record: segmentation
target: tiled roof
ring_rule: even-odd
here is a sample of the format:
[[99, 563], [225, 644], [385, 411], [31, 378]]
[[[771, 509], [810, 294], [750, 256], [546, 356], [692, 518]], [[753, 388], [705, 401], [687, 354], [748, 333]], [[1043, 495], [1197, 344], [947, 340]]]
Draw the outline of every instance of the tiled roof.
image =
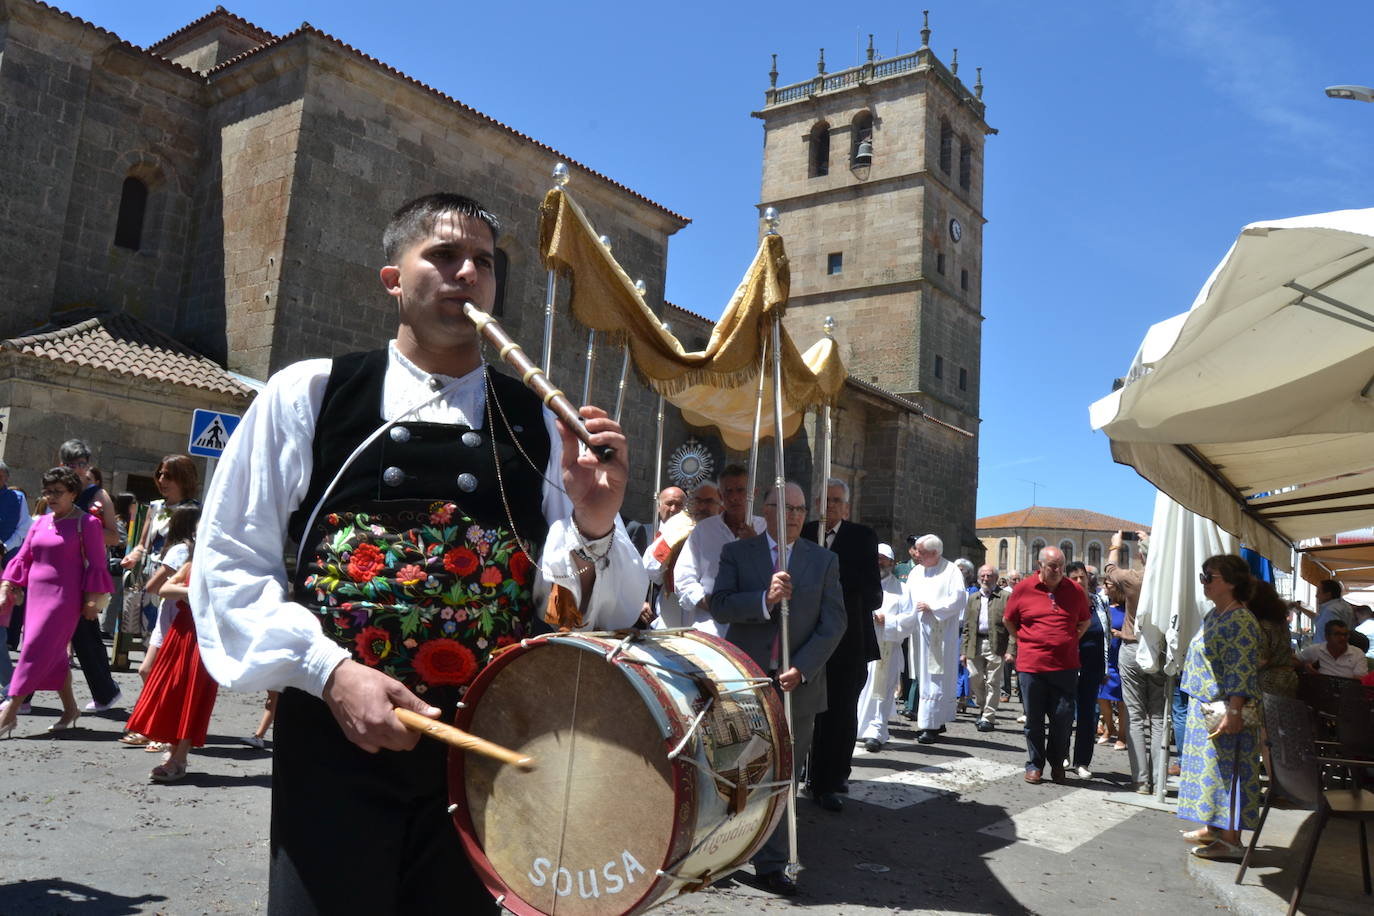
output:
[[920, 416], [923, 420], [969, 438], [973, 437], [974, 433], [930, 415], [917, 402], [875, 384], [849, 374], [845, 380], [845, 384], [879, 397]]
[[698, 313], [670, 301], [664, 300], [666, 308], [671, 309], [684, 314], [689, 317], [700, 321], [704, 323], [709, 327], [714, 327], [716, 322]]
[[328, 42], [371, 65], [406, 82], [519, 139], [547, 151], [557, 159], [600, 179], [663, 212], [685, 225], [691, 223], [690, 219], [675, 212], [602, 173], [598, 172], [545, 144], [431, 86], [305, 22], [297, 29], [223, 62], [208, 72], [211, 76], [278, 45], [303, 35], [313, 35]]
[[158, 49], [176, 40], [213, 21], [228, 21], [242, 30], [253, 34], [262, 41], [274, 39], [275, 34], [227, 10], [221, 5], [217, 5], [211, 12], [191, 22], [151, 45], [147, 50], [155, 55]]
[[1089, 510], [1033, 506], [1017, 511], [978, 519], [975, 524], [976, 530], [1014, 528], [1041, 528], [1110, 531], [1149, 531], [1148, 525], [1096, 512]]
[[147, 50], [124, 39], [118, 35], [106, 29], [41, 0], [32, 0], [34, 5], [50, 11], [62, 17], [110, 38], [119, 46], [149, 58], [159, 64], [186, 76], [200, 78], [200, 74], [186, 67], [158, 55], [150, 54]]
[[0, 341], [0, 351], [13, 350], [27, 355], [104, 370], [119, 375], [138, 377], [216, 392], [246, 399], [253, 397], [253, 390], [211, 360], [159, 331], [126, 314], [102, 312], [70, 324], [50, 323], [26, 335]]

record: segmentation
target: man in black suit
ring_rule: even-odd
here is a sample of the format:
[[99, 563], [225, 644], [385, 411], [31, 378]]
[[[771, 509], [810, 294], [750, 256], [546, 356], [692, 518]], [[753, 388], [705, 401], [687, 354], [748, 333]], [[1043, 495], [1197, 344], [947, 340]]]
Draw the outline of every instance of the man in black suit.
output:
[[[761, 668], [774, 677], [781, 690], [791, 693], [794, 776], [811, 740], [812, 722], [827, 702], [826, 661], [840, 640], [846, 621], [841, 592], [837, 557], [798, 537], [807, 510], [805, 494], [797, 484], [786, 485], [786, 527], [783, 539], [789, 546], [786, 570], [777, 569], [777, 489], [770, 489], [762, 504], [767, 533], [727, 543], [722, 550], [720, 566], [710, 599], [710, 611], [716, 621], [727, 626], [726, 638], [744, 651]], [[758, 876], [766, 889], [788, 897], [796, 893], [796, 885], [784, 869], [788, 859], [787, 823], [782, 822], [752, 860]], [[783, 597], [789, 600], [789, 667], [782, 669], [778, 608]]]
[[875, 530], [847, 520], [850, 513], [849, 487], [842, 479], [828, 479], [824, 529], [809, 521], [802, 531], [802, 537], [824, 546], [838, 555], [840, 580], [848, 622], [843, 639], [829, 659], [826, 674], [828, 699], [826, 711], [817, 716], [808, 769], [808, 782], [813, 799], [828, 811], [843, 811], [842, 793], [846, 791], [858, 729], [858, 700], [866, 682], [868, 663], [881, 657], [871, 614], [882, 605], [881, 579], [876, 560], [878, 540]]

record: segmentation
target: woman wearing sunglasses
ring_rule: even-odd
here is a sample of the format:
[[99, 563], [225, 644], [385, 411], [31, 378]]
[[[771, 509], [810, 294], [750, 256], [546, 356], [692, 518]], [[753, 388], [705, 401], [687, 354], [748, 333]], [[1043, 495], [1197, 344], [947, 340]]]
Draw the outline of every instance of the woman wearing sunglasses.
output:
[[[1241, 856], [1240, 830], [1253, 829], [1258, 817], [1260, 758], [1259, 726], [1257, 718], [1243, 716], [1247, 700], [1259, 701], [1258, 664], [1261, 635], [1259, 623], [1243, 603], [1253, 595], [1254, 581], [1244, 560], [1234, 555], [1218, 555], [1205, 560], [1200, 577], [1203, 593], [1214, 604], [1189, 646], [1180, 688], [1190, 697], [1183, 745], [1177, 816], [1203, 825], [1182, 835], [1195, 845], [1191, 854], [1207, 859], [1235, 859]], [[1220, 722], [1209, 729], [1204, 719], [1204, 704], [1225, 703]]]

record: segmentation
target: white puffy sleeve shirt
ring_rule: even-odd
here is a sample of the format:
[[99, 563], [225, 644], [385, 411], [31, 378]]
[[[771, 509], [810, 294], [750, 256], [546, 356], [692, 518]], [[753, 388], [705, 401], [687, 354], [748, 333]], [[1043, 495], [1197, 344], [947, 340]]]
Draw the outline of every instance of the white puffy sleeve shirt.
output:
[[[315, 427], [332, 364], [328, 359], [297, 362], [274, 375], [250, 407], [231, 438], [206, 493], [191, 582], [191, 601], [202, 660], [210, 674], [227, 689], [249, 691], [296, 687], [319, 697], [332, 671], [350, 653], [323, 633], [318, 615], [289, 599], [283, 552], [290, 517], [304, 499], [312, 477]], [[483, 367], [457, 379], [426, 374], [400, 355], [391, 343], [382, 399], [384, 419], [481, 426], [485, 409]], [[543, 410], [552, 448], [544, 475], [543, 513], [549, 525], [535, 588], [535, 605], [539, 608], [552, 582], [565, 586], [581, 602], [581, 591], [570, 551], [580, 545], [571, 522], [573, 505], [562, 488], [562, 446], [554, 416]], [[605, 568], [600, 570], [584, 616], [587, 630], [626, 628], [637, 619], [647, 587], [646, 572], [619, 519]]]

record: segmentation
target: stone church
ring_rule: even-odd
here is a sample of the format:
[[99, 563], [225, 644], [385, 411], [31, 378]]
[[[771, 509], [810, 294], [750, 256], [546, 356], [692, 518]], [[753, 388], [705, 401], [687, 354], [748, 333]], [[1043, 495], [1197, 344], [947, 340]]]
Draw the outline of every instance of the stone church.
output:
[[[0, 0], [0, 262], [0, 453], [30, 495], [61, 440], [78, 435], [90, 442], [109, 488], [151, 495], [150, 471], [162, 454], [184, 450], [194, 407], [242, 413], [265, 377], [292, 361], [378, 346], [394, 329], [394, 308], [377, 283], [381, 227], [399, 202], [437, 189], [465, 189], [502, 216], [497, 313], [513, 336], [535, 352], [542, 335], [545, 273], [537, 255], [537, 210], [557, 161], [569, 163], [576, 198], [688, 348], [704, 344], [711, 321], [663, 300], [668, 238], [690, 220], [585, 165], [308, 24], [278, 36], [220, 7], [144, 49], [38, 0]], [[980, 551], [974, 531], [980, 322], [983, 103], [934, 54], [925, 41], [919, 51], [816, 78], [765, 92], [762, 201], [780, 209], [794, 277], [788, 328], [803, 348], [818, 338], [824, 315], [833, 315], [850, 378], [837, 411], [833, 472], [854, 486], [854, 516], [895, 541], [911, 531], [940, 533], [950, 554]], [[626, 516], [647, 519], [652, 503], [657, 396], [632, 381], [622, 418], [636, 451]], [[581, 390], [585, 336], [559, 307], [552, 377], [569, 392]], [[743, 457], [669, 411], [664, 450], [709, 455], [714, 466]], [[599, 348], [591, 402], [614, 404], [620, 352]], [[813, 475], [814, 424], [788, 445], [789, 477]], [[764, 448], [760, 479], [772, 475]]]

